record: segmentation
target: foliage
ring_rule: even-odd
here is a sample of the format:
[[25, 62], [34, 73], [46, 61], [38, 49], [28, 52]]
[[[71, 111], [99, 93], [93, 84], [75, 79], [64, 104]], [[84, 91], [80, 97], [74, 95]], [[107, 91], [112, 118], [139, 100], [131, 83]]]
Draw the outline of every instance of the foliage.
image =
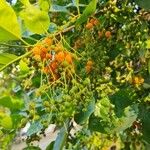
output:
[[[61, 150], [62, 149], [90, 149], [92, 150], [113, 148], [122, 149], [145, 149], [150, 143], [150, 119], [150, 113], [149, 109], [150, 95], [149, 91], [150, 85], [149, 74], [150, 76], [149, 31], [149, 21], [144, 18], [136, 4], [145, 9], [149, 9], [149, 2], [137, 0], [135, 3], [131, 1], [95, 0], [90, 1], [80, 0], [64, 0], [52, 1], [46, 0], [33, 1], [25, 0], [19, 0], [14, 4], [10, 4], [3, 0], [0, 3], [0, 10], [1, 14], [0, 19], [0, 75], [0, 149], [10, 149], [13, 140], [19, 131], [29, 122], [30, 126], [27, 132], [27, 136], [26, 143], [29, 145], [24, 149], [41, 149], [32, 145], [32, 142], [40, 139], [40, 133], [44, 135], [44, 133], [49, 124], [54, 123], [60, 130], [55, 141], [49, 144], [47, 149]], [[74, 129], [73, 122], [80, 124], [82, 129], [76, 132], [74, 136], [70, 133]]]
[[[20, 38], [21, 34], [20, 36], [21, 33], [20, 32], [19, 23], [17, 22], [17, 18], [14, 11], [13, 10], [13, 9], [3, 0], [0, 3], [0, 14], [1, 12], [0, 21], [0, 41], [16, 40], [16, 39]], [[11, 22], [8, 22], [8, 20], [11, 20]]]

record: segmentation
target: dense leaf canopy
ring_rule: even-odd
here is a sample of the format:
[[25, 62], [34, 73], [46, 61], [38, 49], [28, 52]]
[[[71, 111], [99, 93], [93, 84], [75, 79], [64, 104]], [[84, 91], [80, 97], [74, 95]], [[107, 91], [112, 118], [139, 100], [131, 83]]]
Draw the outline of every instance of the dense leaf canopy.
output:
[[[150, 141], [150, 95], [149, 91], [150, 87], [150, 18], [150, 2], [146, 0], [79, 0], [19, 0], [15, 1], [7, 0], [1, 0], [0, 3], [0, 149], [11, 149], [11, 146], [18, 132], [28, 124], [31, 124], [26, 133], [27, 137], [26, 141], [27, 145], [26, 149], [42, 149], [32, 144], [32, 142], [40, 139], [50, 124], [55, 124], [59, 131], [56, 140], [52, 142], [47, 146], [47, 150], [59, 150], [63, 149], [76, 150], [84, 149], [89, 150], [120, 149], [129, 149], [133, 150], [137, 149], [144, 150], [149, 147]], [[72, 136], [72, 131], [76, 122], [80, 127]]]

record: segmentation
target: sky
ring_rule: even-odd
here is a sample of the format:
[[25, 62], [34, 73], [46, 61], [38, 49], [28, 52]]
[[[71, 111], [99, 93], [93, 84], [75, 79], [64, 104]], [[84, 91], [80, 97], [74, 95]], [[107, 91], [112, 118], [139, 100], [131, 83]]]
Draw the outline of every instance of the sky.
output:
[[15, 4], [17, 0], [12, 0], [12, 4]]

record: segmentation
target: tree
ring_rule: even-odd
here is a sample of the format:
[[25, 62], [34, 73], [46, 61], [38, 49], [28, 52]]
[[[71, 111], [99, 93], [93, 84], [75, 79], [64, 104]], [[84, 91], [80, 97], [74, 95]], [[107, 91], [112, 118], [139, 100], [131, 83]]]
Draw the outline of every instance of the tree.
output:
[[[83, 0], [64, 1], [58, 1], [40, 0], [37, 2], [26, 0], [20, 0], [14, 5], [10, 5], [4, 0], [0, 1], [0, 46], [1, 50], [0, 57], [0, 88], [0, 143], [1, 149], [8, 149], [17, 133], [29, 121], [31, 125], [27, 132], [28, 137], [26, 141], [29, 146], [25, 149], [36, 149], [36, 147], [31, 146], [31, 142], [39, 139], [39, 133], [43, 133], [50, 123], [55, 123], [60, 130], [55, 142], [50, 143], [47, 149], [102, 149], [110, 147], [137, 149], [137, 148], [144, 149], [150, 140], [149, 131], [150, 131], [149, 124], [149, 90], [150, 86], [149, 75], [150, 70], [149, 51], [150, 46], [149, 41], [149, 20], [144, 18], [143, 11], [135, 11], [137, 7], [134, 3], [130, 1], [94, 0], [88, 2]], [[70, 133], [73, 128], [72, 119], [84, 128], [78, 132], [74, 138]], [[144, 8], [146, 2], [135, 1], [140, 7]], [[145, 9], [148, 9], [148, 4]]]

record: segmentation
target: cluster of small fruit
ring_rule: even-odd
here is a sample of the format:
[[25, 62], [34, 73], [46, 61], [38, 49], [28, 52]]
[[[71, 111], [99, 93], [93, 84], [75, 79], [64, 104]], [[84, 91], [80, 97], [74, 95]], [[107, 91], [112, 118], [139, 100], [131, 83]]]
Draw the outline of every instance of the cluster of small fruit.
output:
[[32, 49], [34, 57], [35, 60], [43, 63], [44, 65], [43, 69], [42, 67], [42, 72], [43, 72], [51, 77], [53, 81], [58, 80], [56, 79], [60, 78], [60, 72], [65, 69], [66, 70], [70, 69], [70, 71], [72, 71], [74, 70], [73, 57], [72, 53], [68, 52], [63, 46], [61, 43], [54, 43], [54, 42], [51, 38], [47, 37], [43, 40]]
[[[104, 53], [104, 57], [107, 57], [112, 60], [112, 55], [115, 62], [117, 58], [118, 62], [120, 63], [115, 64], [120, 67], [118, 69], [124, 67], [126, 62], [128, 63], [131, 62], [135, 64], [137, 64], [133, 61], [138, 61], [131, 57], [135, 56], [136, 54], [138, 58], [139, 57], [137, 51], [134, 50], [138, 48], [139, 47], [130, 46], [128, 45], [133, 45], [128, 41], [126, 41], [126, 37], [131, 34], [125, 33], [123, 28], [120, 29], [119, 35], [116, 31], [117, 23], [115, 22], [114, 21], [115, 25], [110, 27], [108, 26], [107, 21], [102, 21], [101, 18], [97, 18], [99, 19], [94, 19], [98, 22], [95, 29], [94, 26], [93, 19], [89, 20], [85, 27], [87, 32], [86, 32], [85, 36], [86, 42], [88, 46], [86, 46], [87, 55], [94, 60], [93, 62], [89, 61], [87, 63], [86, 68], [86, 72], [88, 73], [92, 72], [93, 73], [96, 69], [99, 70], [106, 67], [100, 67], [102, 66], [102, 62], [100, 61], [104, 60], [105, 66], [108, 61], [105, 62], [105, 59], [103, 59], [102, 60], [103, 56], [102, 50]], [[134, 65], [132, 68], [124, 69], [124, 75], [122, 70], [120, 71], [116, 71], [116, 74], [120, 73], [119, 74], [119, 79], [118, 81], [118, 76], [116, 77], [118, 82], [122, 84], [129, 82], [135, 86], [136, 87], [138, 87], [144, 83], [144, 78], [140, 75], [134, 75], [133, 71], [136, 69]], [[119, 39], [120, 43], [115, 45], [113, 44], [118, 41]], [[97, 57], [95, 56], [99, 56], [100, 60], [96, 59], [93, 59]], [[96, 40], [102, 43], [101, 44], [95, 43], [97, 41]], [[132, 39], [136, 41], [137, 41], [136, 37]], [[127, 62], [126, 56], [128, 56], [128, 61], [130, 62]], [[88, 32], [88, 30], [92, 31], [93, 32]], [[124, 36], [122, 36], [122, 33], [124, 33]], [[96, 44], [98, 44], [97, 45], [96, 49], [95, 46]], [[118, 59], [118, 56], [120, 58], [121, 56], [121, 59]], [[112, 65], [108, 66], [112, 68]], [[117, 52], [119, 49], [120, 53]], [[105, 28], [104, 27], [104, 23], [105, 25], [106, 23]], [[103, 72], [104, 69], [100, 71]], [[120, 37], [122, 38], [120, 41]], [[114, 57], [116, 54], [116, 58]], [[129, 30], [131, 30], [130, 27]], [[141, 27], [136, 27], [139, 28]], [[98, 60], [99, 62], [96, 61]]]
[[97, 26], [99, 24], [99, 20], [95, 18], [91, 18], [93, 19], [90, 19], [88, 23], [86, 24], [85, 28], [90, 30], [91, 29], [95, 26]]
[[69, 118], [73, 118], [75, 114], [79, 113], [81, 111], [86, 111], [87, 107], [93, 96], [92, 92], [90, 88], [91, 85], [89, 77], [88, 79], [87, 77], [84, 81], [80, 82], [74, 79], [71, 82], [72, 86], [71, 84], [69, 88], [69, 84], [66, 89], [60, 87], [55, 90], [55, 94], [49, 99], [45, 100], [43, 103], [44, 108], [46, 113], [53, 113], [53, 119], [56, 124], [57, 122], [57, 125], [62, 125], [65, 120]]
[[[94, 26], [98, 26], [97, 27], [100, 25], [100, 21], [96, 18], [93, 18], [89, 20], [89, 23], [88, 21], [85, 27], [87, 30], [90, 30], [94, 28]], [[102, 31], [98, 31], [98, 37], [101, 38], [103, 37], [103, 35], [108, 39], [109, 39], [113, 36], [112, 35], [111, 31], [107, 31], [103, 30]]]

